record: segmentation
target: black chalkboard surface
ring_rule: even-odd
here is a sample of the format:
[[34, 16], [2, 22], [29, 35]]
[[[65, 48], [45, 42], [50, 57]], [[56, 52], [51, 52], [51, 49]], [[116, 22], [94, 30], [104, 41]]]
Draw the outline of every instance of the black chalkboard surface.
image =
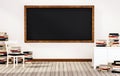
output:
[[71, 6], [73, 7], [69, 6], [25, 6], [25, 42], [50, 42], [62, 42], [60, 41], [67, 42], [71, 41], [74, 42], [93, 42], [94, 40], [94, 31], [93, 26], [94, 20], [93, 22], [94, 15], [93, 11], [94, 12], [93, 8], [95, 7], [91, 6]]

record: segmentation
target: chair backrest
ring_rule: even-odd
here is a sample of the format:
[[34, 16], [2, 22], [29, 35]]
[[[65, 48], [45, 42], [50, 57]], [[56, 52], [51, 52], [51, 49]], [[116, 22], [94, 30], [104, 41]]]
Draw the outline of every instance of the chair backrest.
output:
[[10, 41], [6, 41], [5, 43], [7, 52], [7, 54], [12, 53], [21, 53], [22, 52], [21, 49], [20, 44], [19, 46], [17, 42]]

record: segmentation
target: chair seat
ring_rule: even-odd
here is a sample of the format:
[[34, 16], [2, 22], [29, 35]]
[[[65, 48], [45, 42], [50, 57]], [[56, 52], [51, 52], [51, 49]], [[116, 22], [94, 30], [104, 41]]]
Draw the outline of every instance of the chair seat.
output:
[[7, 55], [16, 56], [25, 55], [21, 53], [11, 53]]

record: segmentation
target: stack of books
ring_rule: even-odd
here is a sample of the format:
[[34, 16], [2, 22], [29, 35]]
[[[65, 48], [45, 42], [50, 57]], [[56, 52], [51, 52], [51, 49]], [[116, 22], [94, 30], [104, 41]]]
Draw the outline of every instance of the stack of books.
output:
[[112, 73], [120, 73], [120, 61], [114, 61], [114, 63], [112, 63]]
[[6, 63], [7, 59], [7, 52], [0, 52], [0, 64], [2, 64]]
[[111, 69], [110, 66], [106, 65], [99, 65], [97, 68], [97, 70], [102, 71], [109, 71]]
[[119, 45], [119, 34], [117, 33], [109, 33], [109, 46], [112, 47], [118, 47]]
[[0, 42], [0, 64], [5, 63], [6, 63], [7, 59], [7, 53], [5, 47], [5, 43], [4, 42]]
[[96, 40], [96, 47], [106, 47], [107, 43], [106, 44], [106, 40]]
[[12, 46], [10, 49], [10, 53], [15, 54], [20, 54], [21, 52], [21, 47], [19, 46]]
[[6, 51], [5, 47], [5, 43], [2, 41], [0, 41], [0, 51]]
[[25, 56], [25, 62], [31, 62], [33, 58], [32, 55], [32, 51], [25, 51], [23, 52]]
[[0, 32], [0, 41], [7, 41], [8, 40], [8, 36], [6, 32]]

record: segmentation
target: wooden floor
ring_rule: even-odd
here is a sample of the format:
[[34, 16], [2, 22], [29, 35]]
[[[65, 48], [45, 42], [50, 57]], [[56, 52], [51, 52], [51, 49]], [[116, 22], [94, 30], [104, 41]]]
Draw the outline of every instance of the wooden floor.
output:
[[102, 72], [93, 69], [91, 65], [91, 62], [33, 62], [35, 63], [31, 63], [25, 64], [25, 68], [23, 68], [21, 64], [20, 64], [14, 68], [13, 69], [13, 65], [11, 63], [7, 68], [5, 64], [0, 64], [0, 76], [120, 76], [120, 74], [118, 73], [112, 73], [109, 71], [110, 72], [104, 71], [100, 71]]

